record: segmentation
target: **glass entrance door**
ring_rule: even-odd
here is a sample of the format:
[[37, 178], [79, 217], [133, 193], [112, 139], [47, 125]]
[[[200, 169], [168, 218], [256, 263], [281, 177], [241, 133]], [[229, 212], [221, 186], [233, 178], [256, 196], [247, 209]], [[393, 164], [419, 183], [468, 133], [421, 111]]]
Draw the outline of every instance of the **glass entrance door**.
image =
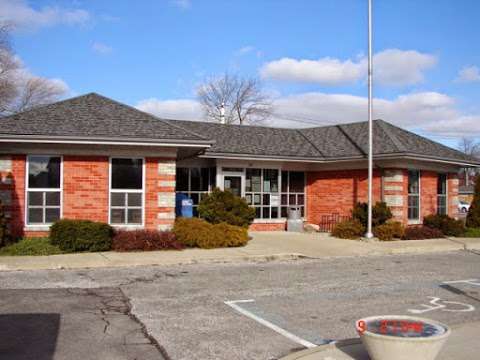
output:
[[241, 185], [242, 181], [242, 177], [240, 176], [224, 176], [224, 190], [228, 190], [230, 191], [235, 195], [241, 197], [242, 191]]

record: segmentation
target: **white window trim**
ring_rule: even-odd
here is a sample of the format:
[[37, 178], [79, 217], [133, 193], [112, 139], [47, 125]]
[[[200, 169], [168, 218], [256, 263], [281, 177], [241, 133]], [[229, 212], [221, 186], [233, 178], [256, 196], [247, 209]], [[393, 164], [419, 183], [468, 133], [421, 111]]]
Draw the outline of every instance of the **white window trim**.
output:
[[[122, 229], [122, 228], [129, 229], [141, 229], [145, 227], [145, 209], [146, 175], [146, 157], [113, 156], [109, 156], [109, 175], [108, 198], [108, 224], [115, 228]], [[142, 219], [142, 224], [111, 224], [111, 193], [116, 192], [123, 193], [127, 192], [136, 193], [141, 193], [142, 195], [141, 199], [142, 203], [141, 207]], [[112, 189], [112, 159], [142, 159], [142, 190], [134, 189]], [[125, 214], [128, 221], [128, 212]]]
[[[60, 191], [60, 219], [64, 218], [63, 217], [63, 164], [64, 160], [62, 155], [54, 154], [31, 154], [26, 156], [25, 167], [25, 180], [24, 203], [24, 207], [25, 211], [24, 218], [24, 226], [25, 230], [30, 231], [47, 231], [53, 223], [43, 223], [29, 224], [28, 221], [28, 191], [37, 192]], [[60, 157], [60, 188], [39, 188], [29, 189], [29, 168], [30, 158], [35, 157], [42, 157], [40, 156], [51, 157]]]
[[[407, 192], [407, 204], [406, 203], [407, 209], [407, 220], [408, 224], [415, 225], [421, 224], [422, 222], [422, 217], [421, 213], [422, 207], [422, 198], [421, 194], [422, 188], [422, 175], [421, 170], [415, 169], [408, 169], [408, 171], [417, 171], [418, 173], [418, 218], [416, 219], [408, 219], [408, 198], [410, 194], [411, 193]], [[408, 183], [407, 184], [407, 190], [408, 192]], [[408, 181], [408, 177], [407, 180]]]

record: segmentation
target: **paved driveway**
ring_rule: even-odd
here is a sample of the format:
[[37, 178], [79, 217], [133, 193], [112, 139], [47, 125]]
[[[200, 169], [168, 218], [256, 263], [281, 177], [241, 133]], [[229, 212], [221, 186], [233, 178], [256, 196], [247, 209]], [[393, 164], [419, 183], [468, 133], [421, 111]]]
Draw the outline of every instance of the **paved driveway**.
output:
[[118, 287], [80, 289], [74, 288], [24, 289], [0, 289], [0, 359], [17, 360], [51, 360], [55, 359], [84, 360], [88, 359], [117, 360], [137, 359], [150, 360], [163, 358], [156, 346], [145, 334], [141, 324], [130, 316], [130, 306], [128, 300]]
[[[171, 359], [275, 359], [306, 346], [288, 335], [292, 335], [311, 344], [318, 344], [327, 340], [354, 337], [353, 322], [360, 317], [375, 314], [410, 314], [409, 310], [428, 310], [421, 315], [454, 324], [480, 320], [480, 286], [466, 282], [442, 284], [446, 281], [480, 279], [480, 256], [469, 252], [455, 252], [438, 254], [360, 257], [251, 264], [186, 265], [182, 266], [125, 268], [70, 271], [5, 272], [0, 274], [0, 287], [6, 289], [31, 289], [31, 295], [42, 291], [37, 288], [88, 288], [100, 290], [105, 287], [121, 289], [132, 305], [132, 312], [166, 351]], [[0, 312], [6, 314], [40, 312], [26, 303], [9, 301], [0, 307]], [[93, 325], [92, 333], [100, 340], [105, 325], [100, 318]], [[55, 311], [45, 303], [45, 313], [62, 313], [80, 306], [71, 303], [61, 311]], [[250, 300], [237, 303], [244, 312], [239, 312], [225, 301]], [[86, 338], [78, 337], [78, 342], [87, 348], [90, 343]], [[84, 322], [91, 322], [87, 308], [84, 312]], [[67, 359], [61, 353], [53, 359]], [[112, 356], [123, 353], [117, 349]], [[272, 329], [272, 324], [284, 332]], [[434, 305], [430, 301], [439, 298]]]

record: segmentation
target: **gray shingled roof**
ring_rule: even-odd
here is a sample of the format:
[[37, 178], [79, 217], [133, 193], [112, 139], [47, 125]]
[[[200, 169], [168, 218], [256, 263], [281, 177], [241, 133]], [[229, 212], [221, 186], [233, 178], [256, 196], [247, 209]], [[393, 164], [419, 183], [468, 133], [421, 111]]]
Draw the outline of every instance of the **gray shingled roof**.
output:
[[54, 103], [0, 119], [0, 138], [11, 135], [18, 136], [51, 136], [49, 137], [100, 139], [104, 138], [121, 140], [128, 139], [168, 142], [210, 142], [202, 136], [141, 111], [94, 93], [90, 93], [85, 95]]
[[[299, 159], [323, 161], [332, 161], [336, 159], [365, 158], [367, 153], [367, 122], [361, 122], [303, 129], [293, 129], [252, 126], [229, 125], [207, 122], [160, 119], [131, 107], [93, 93], [86, 95], [44, 106], [0, 119], [0, 139], [7, 137], [22, 137], [61, 138], [70, 139], [79, 138], [92, 140], [103, 139], [126, 141], [131, 139], [147, 142], [189, 143], [211, 145], [204, 153], [209, 156], [227, 155], [245, 157]], [[413, 156], [446, 160], [462, 163], [479, 164], [480, 162], [458, 151], [380, 120], [374, 120], [374, 154], [377, 158], [384, 156]]]
[[[289, 129], [254, 126], [224, 125], [216, 123], [193, 121], [169, 120], [173, 124], [177, 124], [198, 134], [212, 138], [215, 142], [204, 154], [209, 155], [239, 155], [248, 156], [285, 158], [289, 157], [306, 159], [327, 160], [366, 157], [368, 136], [368, 123], [364, 122], [300, 129]], [[374, 156], [402, 156], [413, 155], [424, 157], [480, 164], [479, 161], [451, 148], [395, 126], [382, 120], [374, 120]]]

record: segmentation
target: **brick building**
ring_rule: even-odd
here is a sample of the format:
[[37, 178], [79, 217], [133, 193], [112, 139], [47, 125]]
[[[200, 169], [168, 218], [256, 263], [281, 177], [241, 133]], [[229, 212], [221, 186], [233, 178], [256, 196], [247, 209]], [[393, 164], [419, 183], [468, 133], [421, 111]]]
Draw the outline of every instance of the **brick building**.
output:
[[[59, 218], [88, 219], [107, 222], [118, 227], [168, 229], [175, 219], [175, 192], [187, 194], [194, 202], [194, 211], [202, 197], [214, 187], [230, 190], [246, 199], [256, 210], [257, 215], [252, 228], [256, 230], [284, 230], [288, 207], [299, 207], [306, 223], [319, 223], [323, 215], [348, 215], [354, 204], [367, 199], [367, 124], [363, 122], [305, 129], [285, 129], [160, 119], [96, 94], [88, 94], [0, 119], [0, 199], [5, 205], [12, 220], [13, 230], [16, 234], [37, 235], [47, 232], [51, 223]], [[391, 208], [395, 218], [406, 224], [420, 223], [427, 214], [444, 213], [456, 217], [458, 198], [458, 170], [462, 167], [480, 166], [479, 162], [462, 153], [377, 119], [374, 123], [374, 200], [384, 200]]]

